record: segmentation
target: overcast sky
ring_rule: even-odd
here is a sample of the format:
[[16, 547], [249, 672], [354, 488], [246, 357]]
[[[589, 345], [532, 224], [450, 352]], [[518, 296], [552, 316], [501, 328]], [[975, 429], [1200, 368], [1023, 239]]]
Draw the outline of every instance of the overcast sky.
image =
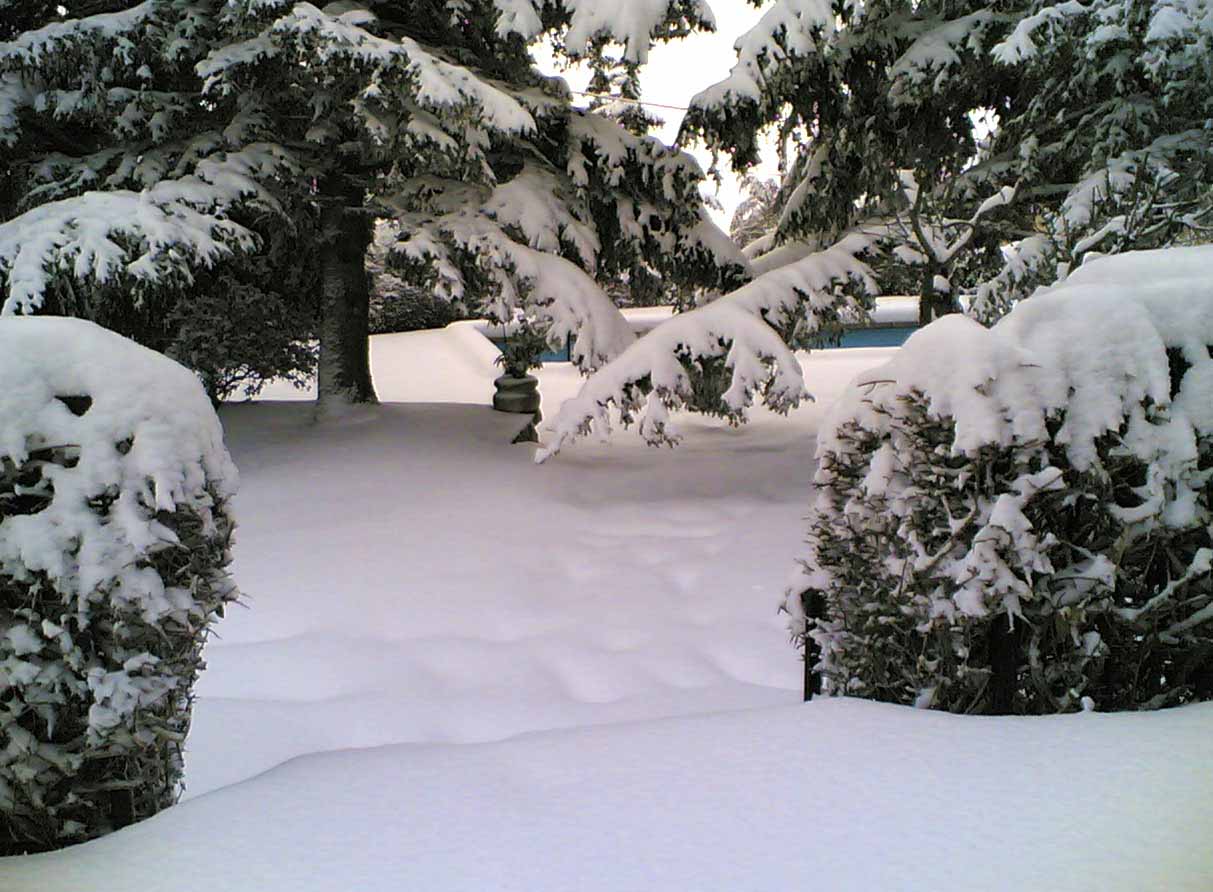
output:
[[[741, 0], [708, 0], [717, 20], [717, 31], [713, 33], [697, 33], [683, 40], [657, 45], [652, 49], [649, 62], [642, 74], [642, 98], [649, 102], [686, 108], [692, 96], [727, 76], [736, 60], [733, 44], [738, 37], [756, 23], [763, 11]], [[713, 212], [713, 216], [726, 231], [733, 212], [741, 197], [727, 158], [720, 161], [724, 181], [717, 196], [724, 208]], [[663, 108], [651, 108], [652, 112], [665, 120], [667, 124], [655, 134], [666, 143], [673, 143], [684, 112]], [[588, 81], [588, 73], [574, 69], [559, 72], [575, 91], [584, 89]], [[752, 172], [765, 177], [776, 177], [776, 161], [773, 146], [762, 164]], [[687, 146], [688, 150], [697, 156], [706, 171], [711, 161], [710, 153], [697, 146]]]

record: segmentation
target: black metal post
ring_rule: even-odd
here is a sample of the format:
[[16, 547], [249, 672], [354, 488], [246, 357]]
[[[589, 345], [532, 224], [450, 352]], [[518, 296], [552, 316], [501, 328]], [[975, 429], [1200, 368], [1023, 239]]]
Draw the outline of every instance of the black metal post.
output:
[[[821, 673], [814, 669], [820, 661], [821, 651], [820, 646], [812, 636], [806, 634], [802, 641], [804, 656], [803, 700], [808, 703], [815, 694], [820, 694], [822, 689]], [[810, 591], [801, 592], [802, 606], [806, 619], [806, 628], [819, 618], [823, 607], [821, 594]]]

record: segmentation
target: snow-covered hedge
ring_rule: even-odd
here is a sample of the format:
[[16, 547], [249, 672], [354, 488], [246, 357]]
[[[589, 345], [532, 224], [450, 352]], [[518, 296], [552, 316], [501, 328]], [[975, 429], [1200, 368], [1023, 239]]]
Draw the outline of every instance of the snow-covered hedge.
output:
[[190, 721], [191, 691], [209, 625], [238, 594], [227, 574], [232, 525], [228, 504], [237, 480], [219, 423], [195, 375], [164, 357], [82, 319], [37, 317], [0, 319], [0, 855], [46, 849], [86, 839], [155, 813], [175, 800], [181, 784], [182, 746]]
[[785, 603], [795, 639], [816, 644], [827, 691], [966, 712], [1042, 713], [1094, 706], [1101, 709], [1149, 708], [1213, 697], [1213, 279], [1213, 246], [1126, 254], [1088, 262], [1062, 284], [1023, 302], [991, 330], [963, 317], [943, 318], [915, 334], [893, 360], [856, 378], [823, 427], [807, 560]]

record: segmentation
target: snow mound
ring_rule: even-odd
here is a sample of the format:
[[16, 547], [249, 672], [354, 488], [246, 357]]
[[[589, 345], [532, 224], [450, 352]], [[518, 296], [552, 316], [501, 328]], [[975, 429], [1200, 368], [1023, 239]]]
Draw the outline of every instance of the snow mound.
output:
[[1213, 710], [1206, 704], [1147, 715], [1079, 715], [1038, 719], [957, 717], [853, 700], [832, 701], [537, 734], [481, 746], [398, 746], [310, 755], [90, 844], [3, 865], [15, 888], [55, 892], [287, 892], [438, 890], [445, 892], [549, 892], [576, 888], [588, 892], [770, 892], [806, 887], [852, 892], [948, 890], [1094, 892], [1205, 892], [1213, 861], [1208, 844], [1213, 776], [1199, 769]]

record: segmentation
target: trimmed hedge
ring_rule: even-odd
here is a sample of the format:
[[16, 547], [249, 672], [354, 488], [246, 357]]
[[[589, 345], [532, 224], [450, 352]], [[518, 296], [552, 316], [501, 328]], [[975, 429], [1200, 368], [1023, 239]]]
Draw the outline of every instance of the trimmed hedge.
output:
[[387, 273], [382, 273], [370, 299], [369, 320], [369, 332], [373, 335], [442, 328], [462, 317], [452, 302], [437, 297], [426, 291], [404, 285], [402, 281]]
[[233, 524], [229, 508], [236, 478], [215, 414], [195, 375], [163, 356], [85, 321], [54, 317], [0, 318], [0, 856], [46, 850], [92, 838], [151, 815], [175, 802], [182, 786], [182, 750], [190, 722], [193, 686], [210, 626], [238, 593], [227, 573]]
[[1213, 698], [1213, 288], [1204, 275], [1213, 255], [1207, 248], [1123, 255], [1085, 266], [1062, 286], [1027, 300], [991, 330], [961, 317], [944, 318], [914, 335], [893, 361], [858, 378], [823, 428], [804, 574], [785, 599], [795, 641], [810, 648], [827, 692], [969, 713], [1048, 713], [1080, 709], [1147, 709]]

